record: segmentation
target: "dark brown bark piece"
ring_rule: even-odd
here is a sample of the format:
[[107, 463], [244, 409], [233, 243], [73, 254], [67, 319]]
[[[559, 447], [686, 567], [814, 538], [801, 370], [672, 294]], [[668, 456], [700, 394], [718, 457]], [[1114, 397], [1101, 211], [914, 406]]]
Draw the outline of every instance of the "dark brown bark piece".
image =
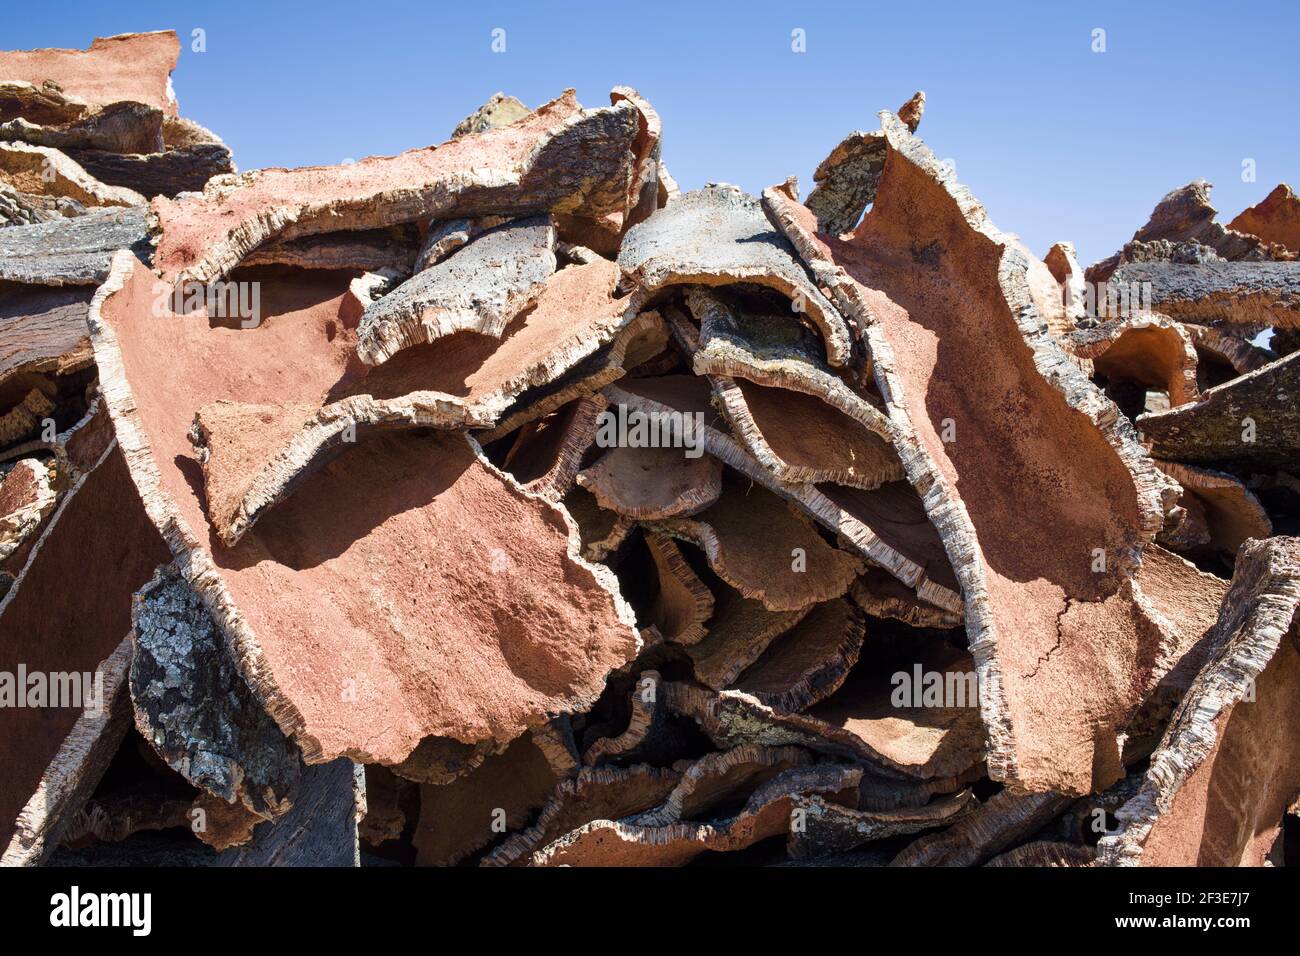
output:
[[716, 503], [722, 492], [722, 467], [716, 459], [702, 454], [692, 457], [682, 449], [669, 447], [655, 448], [616, 446], [606, 451], [597, 461], [577, 475], [577, 484], [591, 493], [602, 507], [632, 519], [649, 520], [694, 515]]
[[1167, 460], [1195, 464], [1232, 463], [1266, 469], [1293, 469], [1300, 455], [1300, 403], [1278, 398], [1300, 392], [1300, 353], [1294, 353], [1205, 392], [1197, 403], [1141, 416], [1136, 423], [1153, 456]]
[[15, 376], [36, 373], [63, 375], [87, 367], [92, 360], [86, 318], [93, 289], [84, 287], [57, 288], [13, 285], [0, 289], [0, 388]]
[[1002, 790], [947, 830], [922, 837], [908, 846], [891, 861], [890, 866], [945, 866], [968, 867], [982, 864], [1035, 832], [1068, 807], [1072, 799], [1054, 792], [1024, 793]]
[[796, 610], [843, 595], [862, 568], [858, 559], [827, 544], [809, 523], [774, 495], [730, 476], [726, 476], [720, 501], [691, 518], [675, 518], [652, 523], [658, 531], [693, 542], [704, 551], [711, 567], [722, 579], [748, 597], [760, 600], [769, 610], [783, 611]]
[[555, 789], [557, 779], [544, 754], [528, 735], [516, 739], [501, 755], [488, 758], [482, 765], [465, 776], [442, 786], [426, 785], [421, 786], [421, 809], [415, 837], [419, 865], [451, 866], [492, 842], [502, 833], [523, 828]]
[[565, 835], [532, 856], [533, 866], [681, 866], [706, 851], [735, 852], [789, 829], [793, 797], [798, 794], [822, 793], [839, 800], [850, 800], [861, 774], [858, 769], [828, 764], [807, 767], [797, 767], [779, 774], [753, 792], [737, 815], [707, 823], [680, 821], [657, 826], [605, 820], [593, 821]]
[[758, 600], [746, 597], [732, 587], [726, 587], [716, 598], [713, 614], [707, 625], [707, 633], [688, 649], [696, 679], [715, 690], [721, 690], [731, 685], [748, 666], [758, 659], [772, 642], [795, 625], [812, 610], [814, 605], [791, 611], [771, 611]]
[[646, 533], [645, 541], [658, 575], [658, 589], [652, 601], [651, 621], [665, 640], [684, 646], [696, 645], [707, 633], [706, 624], [714, 613], [715, 603], [713, 594], [690, 566], [673, 539], [653, 533]]
[[904, 479], [903, 467], [889, 442], [815, 396], [717, 375], [710, 377], [721, 408], [732, 427], [732, 431], [758, 461], [784, 483], [829, 482], [871, 490], [883, 484]]
[[483, 866], [507, 866], [527, 863], [533, 853], [567, 833], [598, 819], [617, 820], [659, 806], [681, 778], [681, 773], [673, 769], [651, 767], [643, 764], [625, 768], [606, 767], [598, 768], [583, 767], [575, 779], [560, 781], [532, 827], [509, 837], [482, 860]]
[[816, 606], [797, 624], [774, 641], [759, 658], [738, 676], [732, 685], [779, 712], [800, 712], [834, 694], [844, 682], [858, 659], [867, 630], [865, 618], [857, 607], [841, 597]]
[[788, 851], [790, 857], [797, 860], [850, 851], [870, 842], [909, 835], [954, 824], [979, 804], [968, 789], [920, 807], [909, 807], [884, 810], [859, 810], [828, 802], [820, 796], [796, 797], [793, 803], [797, 824], [791, 828]]

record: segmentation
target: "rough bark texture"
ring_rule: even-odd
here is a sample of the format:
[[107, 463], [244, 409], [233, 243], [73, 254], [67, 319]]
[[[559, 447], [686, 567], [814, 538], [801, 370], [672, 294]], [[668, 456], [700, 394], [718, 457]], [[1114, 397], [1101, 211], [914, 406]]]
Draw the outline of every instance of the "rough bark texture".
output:
[[[1133, 598], [1128, 581], [1141, 549], [1162, 524], [1156, 474], [1115, 409], [1078, 372], [1043, 328], [1031, 300], [1027, 260], [988, 220], [978, 203], [899, 122], [885, 114], [883, 132], [889, 149], [874, 204], [850, 242], [816, 234], [813, 216], [779, 188], [766, 191], [766, 206], [841, 306], [866, 330], [878, 385], [897, 427], [900, 457], [943, 541], [964, 592], [968, 631], [979, 668], [993, 777], [1027, 786], [1088, 791], [1119, 772], [1117, 734], [1157, 676], [1163, 638]], [[1109, 633], [1107, 660], [1097, 658], [1099, 630]], [[1019, 503], [1024, 495], [1044, 504], [1030, 517]], [[1067, 696], [1077, 702], [1063, 721], [1058, 702]], [[1105, 556], [1104, 571], [1092, 570], [1097, 549]], [[1005, 410], [996, 418], [971, 413], [993, 408]], [[1079, 707], [1081, 688], [1092, 700]]]
[[[1300, 560], [1296, 532], [1295, 198], [1285, 186], [1223, 228], [1202, 180], [1169, 194], [1124, 249], [1083, 273], [1068, 241], [1039, 259], [986, 212], [916, 137], [924, 93], [831, 151], [805, 207], [793, 178], [755, 198], [722, 183], [681, 195], [664, 165], [665, 124], [635, 88], [616, 86], [605, 109], [583, 110], [571, 91], [534, 111], [498, 93], [439, 146], [337, 166], [236, 172], [218, 136], [178, 114], [168, 83], [178, 39], [160, 33], [99, 40], [91, 50], [0, 54], [0, 751], [0, 850], [4, 864], [258, 866], [966, 865], [1060, 867], [1102, 863], [1282, 865], [1295, 854], [1288, 815], [1299, 807]], [[65, 697], [27, 701], [32, 685]]]
[[[590, 705], [609, 669], [625, 661], [637, 649], [629, 613], [607, 572], [576, 559], [577, 542], [564, 512], [528, 494], [486, 462], [463, 436], [381, 437], [361, 442], [314, 474], [231, 550], [204, 532], [205, 517], [185, 436], [192, 407], [203, 407], [202, 390], [215, 386], [203, 352], [183, 343], [191, 322], [158, 322], [147, 309], [149, 277], [124, 257], [91, 308], [92, 337], [110, 410], [150, 516], [167, 540], [183, 572], [226, 635], [240, 672], [284, 732], [316, 763], [342, 754], [382, 762], [401, 761], [428, 735], [509, 741], [544, 715]], [[262, 368], [284, 359], [247, 340], [277, 327], [271, 322], [256, 330], [230, 330], [229, 341], [257, 351]], [[557, 640], [539, 644], [527, 622], [535, 613]], [[177, 369], [189, 354], [195, 371], [177, 390]], [[509, 615], [479, 601], [489, 592], [505, 602]], [[382, 486], [385, 495], [356, 497], [353, 489]], [[259, 365], [232, 367], [241, 381]], [[467, 666], [482, 676], [467, 684], [463, 678]], [[440, 690], [431, 698], [416, 690], [430, 685]]]
[[189, 278], [204, 282], [222, 278], [260, 244], [273, 237], [286, 239], [334, 231], [378, 228], [421, 219], [498, 214], [524, 216], [551, 211], [591, 217], [624, 212], [630, 175], [630, 146], [637, 127], [637, 113], [629, 103], [584, 112], [570, 91], [516, 123], [393, 157], [370, 157], [353, 164], [297, 170], [263, 169], [207, 187], [203, 195], [174, 201], [157, 197], [150, 208], [158, 245], [154, 265], [168, 284]]
[[1140, 416], [1136, 422], [1152, 455], [1162, 459], [1196, 464], [1232, 461], [1247, 462], [1263, 468], [1294, 469], [1300, 456], [1300, 404], [1290, 399], [1300, 390], [1300, 353], [1294, 353], [1205, 392], [1197, 403]]
[[1295, 703], [1300, 681], [1300, 539], [1281, 537], [1245, 543], [1214, 628], [1206, 635], [1210, 655], [1171, 720], [1138, 794], [1117, 811], [1121, 832], [1104, 837], [1099, 846], [1100, 861], [1112, 865], [1205, 866], [1262, 865], [1275, 840], [1285, 812], [1300, 792], [1300, 758], [1293, 745], [1298, 730]]

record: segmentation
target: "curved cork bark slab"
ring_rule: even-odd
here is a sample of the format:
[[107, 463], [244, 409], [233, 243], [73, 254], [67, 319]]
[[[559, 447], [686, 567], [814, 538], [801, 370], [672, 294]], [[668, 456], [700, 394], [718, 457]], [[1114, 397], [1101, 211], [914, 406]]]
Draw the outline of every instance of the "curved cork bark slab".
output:
[[[97, 671], [130, 632], [131, 595], [167, 560], [167, 550], [146, 518], [118, 445], [111, 442], [94, 465], [67, 490], [28, 554], [25, 564], [0, 602], [0, 672], [18, 674], [20, 666], [28, 673], [84, 673]], [[15, 835], [15, 822], [25, 805], [39, 810], [46, 774], [51, 785], [72, 766], [58, 762], [65, 756], [76, 763], [83, 759], [87, 737], [74, 736], [82, 713], [81, 707], [7, 707], [0, 708], [0, 755], [8, 768], [0, 790], [0, 846], [8, 846]]]
[[1248, 261], [1238, 262], [1210, 261], [1196, 263], [1160, 261], [1124, 262], [1109, 279], [1114, 286], [1149, 288], [1152, 308], [1181, 322], [1227, 326], [1249, 335], [1266, 328], [1300, 329], [1300, 264], [1292, 262]]
[[0, 472], [0, 568], [7, 568], [9, 560], [34, 534], [53, 510], [59, 497], [52, 483], [51, 469], [38, 459], [20, 459], [8, 472]]
[[1112, 383], [1123, 383], [1166, 392], [1171, 405], [1176, 406], [1197, 400], [1199, 396], [1197, 381], [1198, 358], [1192, 334], [1179, 324], [1159, 315], [1147, 314], [1103, 323], [1092, 328], [1077, 330], [1062, 341], [1063, 346], [1074, 355], [1092, 360], [1094, 371]]
[[94, 208], [72, 218], [24, 226], [9, 226], [0, 231], [0, 281], [49, 286], [98, 286], [107, 278], [113, 255], [118, 249], [130, 249], [142, 258], [149, 252], [144, 208]]
[[1091, 847], [1063, 842], [1049, 841], [1037, 841], [1028, 843], [995, 857], [984, 865], [990, 867], [1025, 867], [1058, 868], [1088, 867], [1093, 865], [1095, 860], [1095, 851]]
[[677, 545], [671, 538], [650, 532], [644, 538], [658, 575], [658, 590], [652, 601], [650, 620], [665, 640], [684, 646], [696, 645], [708, 633], [705, 624], [714, 613], [715, 603], [713, 594], [686, 561]]
[[814, 764], [814, 756], [801, 748], [789, 746], [768, 747], [755, 744], [747, 744], [728, 750], [706, 754], [689, 765], [661, 805], [638, 815], [629, 822], [641, 825], [659, 827], [685, 820], [709, 819], [728, 804], [733, 804], [785, 771]]
[[[852, 723], [856, 705], [830, 707], [827, 701], [807, 714], [777, 712], [740, 690], [715, 691], [687, 682], [667, 682], [663, 687], [665, 704], [672, 713], [694, 720], [709, 739], [721, 749], [749, 743], [798, 746], [822, 754], [848, 760], [868, 768], [874, 782], [885, 787], [878, 795], [883, 806], [913, 805], [924, 802], [932, 792], [952, 792], [965, 783], [969, 771], [982, 754], [976, 752], [962, 774], [942, 776], [925, 775], [926, 768], [898, 761], [856, 732]], [[840, 724], [816, 716], [822, 706]]]
[[724, 587], [716, 597], [713, 613], [707, 624], [706, 633], [687, 650], [696, 680], [715, 690], [722, 690], [732, 684], [744, 670], [760, 658], [772, 642], [788, 631], [814, 609], [812, 605], [794, 611], [771, 611], [758, 600], [746, 597], [732, 587]]
[[658, 827], [606, 820], [593, 821], [568, 834], [532, 855], [531, 866], [683, 866], [705, 851], [735, 852], [788, 830], [795, 794], [822, 793], [834, 800], [849, 802], [855, 797], [859, 770], [830, 764], [789, 769], [753, 791], [739, 814], [710, 823], [678, 822]]
[[31, 194], [61, 197], [73, 200], [86, 207], [143, 205], [146, 198], [131, 190], [102, 183], [59, 149], [22, 143], [0, 143], [0, 180]]
[[936, 866], [967, 867], [980, 865], [1033, 834], [1065, 810], [1071, 803], [1071, 797], [1051, 792], [1023, 794], [1004, 789], [950, 827], [940, 832], [922, 837], [907, 847], [890, 862], [889, 866]]
[[914, 627], [944, 629], [959, 627], [962, 623], [962, 615], [936, 606], [920, 600], [913, 590], [907, 588], [894, 577], [878, 568], [869, 568], [852, 585], [849, 593], [854, 602], [867, 613], [873, 617], [897, 620]]
[[[111, 420], [100, 396], [96, 393], [84, 415], [63, 432], [57, 433], [51, 442], [38, 438], [9, 447], [0, 453], [0, 464], [10, 461], [20, 461], [29, 456], [39, 459], [46, 455], [52, 456], [52, 462], [42, 462], [49, 469], [52, 481], [51, 487], [60, 496], [79, 479], [94, 469], [104, 452], [114, 439]], [[0, 564], [6, 570], [15, 570], [14, 561], [25, 562], [27, 549], [21, 547]]]
[[629, 768], [583, 767], [574, 779], [561, 781], [532, 826], [509, 837], [482, 860], [481, 865], [494, 867], [521, 865], [528, 862], [532, 854], [564, 835], [596, 820], [617, 820], [648, 810], [661, 804], [681, 778], [681, 773], [672, 769], [637, 765]]
[[155, 107], [171, 117], [177, 114], [177, 104], [171, 89], [170, 76], [176, 65], [180, 51], [180, 42], [175, 32], [168, 30], [146, 33], [124, 34], [106, 38], [96, 38], [87, 50], [57, 49], [40, 49], [28, 51], [0, 52], [0, 79], [23, 81], [39, 88], [51, 80], [66, 97], [74, 97], [89, 106], [100, 107], [123, 101], [131, 101]]
[[591, 493], [602, 507], [632, 519], [651, 520], [694, 515], [716, 503], [722, 492], [722, 466], [711, 456], [687, 457], [682, 449], [615, 446], [575, 477], [577, 484]]
[[660, 694], [662, 684], [661, 675], [655, 670], [646, 670], [637, 676], [635, 685], [628, 695], [629, 707], [628, 723], [623, 731], [615, 736], [600, 738], [591, 743], [583, 754], [583, 763], [589, 766], [598, 766], [615, 759], [629, 759], [647, 744], [652, 742], [651, 738], [662, 730], [667, 715]]
[[[1155, 207], [1148, 222], [1133, 234], [1133, 243], [1195, 243], [1213, 250], [1215, 255], [1229, 261], [1266, 258], [1268, 251], [1259, 237], [1227, 228], [1216, 221], [1217, 212], [1210, 199], [1212, 184], [1202, 178], [1167, 193]], [[1109, 276], [1101, 276], [1103, 282]]]
[[877, 537], [920, 570], [915, 591], [918, 599], [953, 613], [960, 613], [959, 584], [939, 533], [927, 514], [923, 501], [907, 481], [894, 481], [871, 490], [826, 483], [817, 486], [817, 494], [831, 507], [863, 527], [870, 528]]
[[724, 421], [712, 405], [710, 387], [701, 376], [671, 375], [655, 378], [626, 379], [605, 389], [606, 396], [613, 406], [623, 405], [650, 415], [674, 412], [703, 415], [703, 446], [705, 451], [756, 484], [782, 498], [838, 536], [844, 545], [868, 561], [881, 567], [915, 590], [923, 600], [956, 611], [961, 609], [961, 597], [951, 589], [927, 577], [926, 568], [898, 550], [856, 515], [843, 508], [815, 486], [808, 484], [792, 485], [778, 481], [727, 430]]
[[1226, 331], [1205, 326], [1191, 325], [1185, 328], [1191, 333], [1198, 356], [1198, 387], [1203, 391], [1261, 367], [1276, 359], [1277, 355], [1270, 351], [1253, 345], [1244, 338]]
[[[1034, 307], [1028, 258], [988, 220], [981, 206], [896, 118], [881, 114], [887, 154], [875, 202], [849, 242], [817, 234], [814, 216], [778, 187], [763, 194], [769, 214], [780, 225], [842, 310], [864, 329], [880, 391], [895, 424], [900, 458], [948, 552], [966, 602], [967, 629], [979, 668], [992, 777], [1029, 787], [1087, 792], [1119, 772], [1117, 734], [1156, 676], [1151, 666], [1161, 646], [1127, 588], [1141, 549], [1163, 525], [1159, 480], [1127, 424], [1061, 350]], [[1022, 504], [1026, 496], [1045, 505], [1027, 517]], [[1092, 572], [1095, 548], [1105, 556], [1104, 572]], [[1107, 661], [1097, 658], [1101, 633], [1107, 633]]]
[[[624, 376], [626, 371], [664, 352], [669, 334], [658, 311], [641, 312], [619, 327], [607, 343], [596, 349], [557, 378], [525, 389], [491, 429], [477, 434], [478, 438], [485, 443], [493, 441], [528, 423], [547, 415], [571, 401], [591, 395]], [[623, 300], [618, 300], [628, 306], [624, 316], [631, 316], [637, 304]], [[603, 270], [610, 264], [602, 259], [597, 265]]]
[[[344, 348], [351, 339], [351, 327], [309, 342], [340, 375], [325, 405], [289, 404], [265, 406], [221, 401], [203, 406], [195, 417], [193, 439], [203, 465], [208, 515], [223, 540], [232, 545], [269, 509], [286, 497], [299, 482], [364, 432], [421, 426], [447, 429], [493, 423], [523, 396], [582, 366], [588, 358], [645, 330], [653, 320], [633, 319], [624, 302], [612, 298], [618, 267], [605, 262], [572, 267], [550, 277], [536, 306], [510, 323], [501, 340], [466, 332], [411, 351], [376, 368], [358, 370]], [[217, 350], [213, 361], [221, 361], [220, 345], [201, 338], [197, 347]], [[341, 323], [352, 326], [351, 316], [341, 311]]]
[[357, 336], [357, 355], [368, 365], [381, 365], [400, 351], [460, 332], [473, 332], [499, 339], [512, 319], [536, 303], [547, 279], [556, 271], [555, 228], [549, 215], [515, 220], [482, 233], [449, 257], [417, 274], [365, 309]]
[[1204, 392], [1196, 404], [1140, 416], [1136, 423], [1153, 457], [1198, 465], [1230, 461], [1237, 465], [1250, 464], [1269, 470], [1294, 468], [1300, 453], [1300, 402], [1277, 400], [1278, 395], [1294, 395], [1300, 388], [1300, 351]]
[[709, 377], [719, 404], [737, 439], [749, 450], [752, 456], [784, 483], [831, 482], [870, 490], [904, 477], [903, 467], [890, 443], [819, 399], [799, 392], [777, 389], [715, 374]]
[[700, 329], [689, 345], [694, 373], [698, 375], [722, 375], [746, 380], [755, 384], [797, 392], [817, 398], [881, 438], [891, 440], [890, 423], [865, 390], [840, 377], [825, 360], [821, 341], [813, 331], [789, 320], [789, 316], [729, 302], [712, 290], [695, 287], [688, 289], [685, 298]]
[[63, 288], [15, 285], [0, 289], [0, 389], [21, 376], [40, 374], [65, 375], [89, 366], [92, 361], [86, 321], [92, 288], [75, 286]]
[[136, 728], [164, 761], [193, 785], [252, 817], [252, 821], [275, 819], [291, 809], [291, 793], [300, 782], [302, 763], [296, 746], [284, 736], [263, 709], [227, 655], [224, 639], [196, 592], [172, 566], [163, 567], [132, 601], [134, 652], [129, 680]]
[[968, 789], [923, 806], [880, 810], [859, 810], [828, 802], [820, 796], [796, 797], [793, 802], [795, 813], [801, 815], [801, 827], [791, 829], [787, 848], [790, 859], [803, 860], [852, 850], [871, 842], [911, 835], [925, 830], [953, 825], [979, 804]]
[[1204, 523], [1206, 538], [1204, 543], [1228, 555], [1235, 555], [1242, 544], [1249, 538], [1265, 538], [1272, 534], [1272, 522], [1260, 501], [1239, 479], [1221, 472], [1170, 462], [1155, 461], [1160, 470], [1178, 482], [1184, 493], [1178, 504], [1195, 512]]
[[514, 742], [500, 755], [490, 757], [467, 775], [441, 786], [421, 785], [420, 814], [414, 837], [418, 866], [451, 866], [491, 843], [504, 831], [522, 829], [551, 795], [558, 781], [545, 755], [526, 734]]
[[1283, 246], [1291, 253], [1300, 254], [1300, 202], [1288, 184], [1282, 182], [1262, 202], [1243, 211], [1228, 224], [1230, 229], [1256, 236], [1267, 243]]
[[511, 323], [502, 341], [468, 333], [410, 352], [375, 369], [357, 368], [345, 349], [356, 323], [341, 309], [342, 335], [332, 319], [323, 337], [307, 343], [337, 368], [339, 379], [329, 391], [329, 403], [263, 406], [221, 401], [199, 408], [192, 435], [203, 466], [209, 516], [223, 539], [233, 545], [268, 509], [287, 496], [294, 485], [361, 433], [375, 429], [421, 427], [448, 428], [491, 424], [522, 395], [556, 378], [630, 331], [627, 309], [612, 297], [618, 270], [610, 263], [566, 269], [548, 281], [537, 306]]
[[844, 320], [809, 279], [789, 244], [764, 218], [759, 201], [730, 186], [712, 186], [680, 196], [647, 221], [629, 229], [618, 255], [619, 266], [648, 294], [679, 284], [721, 286], [748, 283], [770, 288], [802, 306], [800, 314], [792, 310], [788, 320], [798, 323], [803, 316], [821, 332], [827, 361], [836, 367], [848, 364], [853, 338]]
[[[307, 298], [253, 330], [199, 329], [193, 319], [160, 320], [150, 313], [152, 277], [123, 257], [91, 307], [91, 330], [106, 401], [147, 510], [225, 637], [233, 659], [256, 697], [312, 764], [345, 755], [362, 762], [399, 763], [427, 736], [507, 742], [550, 715], [587, 707], [597, 698], [608, 671], [626, 662], [638, 648], [632, 613], [618, 595], [612, 573], [577, 558], [578, 537], [564, 512], [523, 490], [489, 464], [464, 436], [447, 434], [379, 438], [361, 442], [311, 476], [231, 550], [206, 525], [197, 468], [186, 438], [190, 411], [238, 386], [253, 400], [270, 393], [276, 400], [318, 394], [333, 384], [336, 365], [318, 349], [293, 348], [338, 325], [344, 294], [336, 284], [278, 291]], [[191, 342], [194, 334], [219, 342], [225, 359], [215, 366]], [[358, 494], [358, 488], [383, 488], [383, 494]], [[500, 615], [496, 600], [508, 603], [512, 613]]]
[[445, 737], [429, 736], [420, 741], [416, 748], [402, 761], [386, 766], [394, 775], [415, 783], [441, 785], [449, 783], [481, 766], [486, 759], [503, 752], [508, 745], [491, 739], [474, 743], [466, 743]]
[[21, 142], [64, 151], [75, 160], [75, 155], [89, 151], [124, 154], [143, 154], [160, 153], [165, 149], [163, 113], [159, 109], [134, 102], [118, 102], [66, 122], [50, 124], [35, 123], [24, 117], [18, 117], [0, 124], [0, 141]]
[[1075, 248], [1072, 242], [1065, 241], [1056, 243], [1050, 248], [1043, 261], [1049, 271], [1060, 287], [1063, 318], [1071, 325], [1076, 324], [1086, 316], [1086, 295], [1085, 274], [1078, 261]]
[[583, 111], [571, 90], [518, 122], [392, 157], [371, 157], [343, 166], [259, 170], [206, 186], [203, 195], [178, 199], [155, 198], [151, 206], [151, 222], [157, 244], [154, 266], [168, 286], [188, 279], [206, 283], [222, 278], [263, 242], [337, 231], [383, 228], [403, 222], [501, 214], [524, 216], [553, 211], [591, 217], [625, 212], [638, 113], [630, 103]]
[[210, 180], [237, 172], [230, 149], [220, 142], [205, 142], [148, 154], [120, 154], [103, 151], [69, 148], [69, 155], [92, 175], [104, 183], [132, 190], [146, 197], [163, 196], [173, 200], [181, 193], [202, 192]]
[[866, 621], [860, 610], [848, 600], [842, 598], [817, 605], [797, 624], [774, 641], [755, 662], [745, 669], [734, 681], [734, 687], [776, 711], [789, 713], [803, 711], [833, 694], [839, 689], [858, 660], [866, 633]]
[[771, 611], [793, 611], [843, 595], [863, 568], [859, 559], [826, 543], [808, 521], [796, 513], [778, 497], [738, 479], [733, 475], [723, 476], [723, 493], [718, 502], [691, 518], [676, 518], [651, 522], [651, 528], [692, 543], [703, 550], [713, 572], [745, 596], [759, 600]]
[[53, 86], [46, 86], [22, 80], [5, 78], [0, 80], [0, 122], [9, 122], [20, 117], [37, 125], [59, 125], [73, 122], [93, 112], [92, 107], [78, 97], [68, 94]]
[[592, 495], [580, 488], [574, 488], [562, 499], [562, 504], [578, 529], [584, 559], [590, 561], [603, 561], [612, 553], [618, 550], [637, 527], [636, 522], [600, 507]]
[[601, 417], [608, 402], [599, 394], [573, 400], [551, 415], [519, 428], [504, 465], [528, 491], [559, 502], [574, 488], [585, 456], [594, 444]]
[[26, 393], [22, 399], [0, 416], [0, 446], [7, 446], [27, 438], [40, 429], [42, 422], [55, 411], [56, 405], [40, 388], [33, 388]]
[[974, 663], [970, 655], [941, 640], [919, 640], [909, 635], [895, 635], [887, 628], [873, 626], [865, 657], [832, 696], [808, 710], [807, 716], [853, 734], [895, 769], [920, 779], [965, 779], [983, 763], [985, 746]]
[[1117, 811], [1121, 832], [1104, 837], [1098, 845], [1099, 860], [1106, 865], [1185, 866], [1262, 866], [1279, 833], [1284, 816], [1300, 792], [1300, 750], [1296, 745], [1300, 728], [1295, 703], [1300, 684], [1300, 539], [1282, 537], [1246, 542], [1238, 558], [1231, 587], [1206, 641], [1213, 650], [1173, 717], [1137, 795]]
[[638, 110], [638, 127], [633, 146], [635, 159], [628, 193], [627, 212], [623, 226], [629, 228], [648, 218], [664, 203], [660, 202], [660, 176], [662, 144], [662, 122], [657, 112], [639, 92], [629, 86], [615, 86], [610, 94], [611, 104], [628, 101]]
[[402, 275], [410, 275], [414, 270], [417, 250], [411, 236], [402, 226], [388, 229], [362, 230], [269, 243], [256, 250], [245, 259], [242, 265], [248, 268], [260, 266], [278, 265], [309, 269], [355, 269], [375, 273], [390, 270]]
[[103, 676], [103, 697], [98, 707], [84, 709], [46, 765], [35, 790], [10, 827], [7, 818], [0, 830], [8, 843], [0, 854], [0, 867], [43, 865], [58, 846], [75, 834], [89, 801], [123, 740], [130, 722], [130, 709], [127, 674], [131, 658], [131, 641], [127, 636], [95, 670]]

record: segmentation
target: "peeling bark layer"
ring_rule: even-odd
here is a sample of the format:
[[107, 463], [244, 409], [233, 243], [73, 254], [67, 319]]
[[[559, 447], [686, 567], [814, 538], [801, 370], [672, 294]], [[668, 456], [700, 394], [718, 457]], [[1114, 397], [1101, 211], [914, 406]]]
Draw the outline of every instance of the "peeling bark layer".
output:
[[[253, 330], [195, 329], [193, 319], [161, 322], [149, 313], [148, 275], [121, 258], [112, 281], [99, 291], [91, 315], [92, 337], [110, 411], [150, 517], [166, 538], [183, 573], [225, 634], [241, 674], [276, 722], [314, 764], [343, 755], [370, 762], [398, 763], [430, 734], [471, 742], [490, 738], [507, 742], [547, 715], [591, 705], [609, 669], [624, 663], [637, 648], [630, 615], [607, 572], [576, 559], [577, 541], [565, 513], [522, 489], [487, 463], [465, 437], [456, 434], [379, 437], [359, 442], [310, 477], [231, 549], [206, 529], [196, 463], [185, 437], [191, 412], [230, 381], [253, 381], [261, 369], [279, 369], [279, 397], [287, 379], [281, 349], [267, 349], [281, 335], [302, 342], [337, 320], [340, 297], [312, 291], [306, 310]], [[289, 366], [304, 392], [329, 386], [331, 361], [327, 355], [316, 370], [303, 361]], [[218, 366], [187, 338], [193, 335], [231, 350]], [[554, 640], [540, 642], [529, 618], [542, 623]], [[358, 489], [383, 487], [384, 496], [357, 494]], [[494, 593], [511, 611], [480, 599]]]
[[[1157, 479], [1130, 430], [1045, 332], [1032, 303], [1026, 257], [990, 223], [978, 203], [899, 122], [884, 113], [883, 134], [889, 146], [874, 205], [849, 241], [818, 235], [812, 214], [778, 188], [765, 192], [767, 208], [838, 302], [866, 331], [878, 385], [896, 425], [900, 458], [945, 546], [965, 596], [968, 633], [980, 672], [991, 776], [1037, 788], [1094, 789], [1120, 771], [1115, 736], [1153, 681], [1162, 638], [1145, 620], [1127, 584], [1141, 549], [1162, 524]], [[1097, 658], [1097, 632], [1108, 632], [1108, 661]], [[1028, 516], [1020, 503], [1026, 496], [1044, 505]], [[1067, 697], [1075, 702], [1063, 716], [1060, 702]], [[1095, 696], [1079, 707], [1079, 692]]]

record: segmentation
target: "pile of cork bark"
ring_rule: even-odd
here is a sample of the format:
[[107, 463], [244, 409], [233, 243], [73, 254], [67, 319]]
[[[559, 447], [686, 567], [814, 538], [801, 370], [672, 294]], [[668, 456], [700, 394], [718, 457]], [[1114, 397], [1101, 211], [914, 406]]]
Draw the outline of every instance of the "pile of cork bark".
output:
[[606, 107], [582, 108], [571, 90], [534, 110], [498, 95], [439, 145], [338, 166], [235, 172], [219, 139], [178, 114], [169, 79], [180, 48], [173, 33], [97, 39], [90, 49], [0, 53], [0, 841], [4, 864], [927, 865], [1281, 864], [1300, 855], [1300, 538], [1300, 347], [1300, 201], [1283, 185], [1224, 227], [1200, 181], [1169, 194], [1121, 252], [1084, 272], [1067, 242], [1040, 259], [998, 227], [917, 136], [924, 95], [832, 148], [803, 202], [793, 179], [752, 196], [724, 183], [681, 194], [662, 161], [660, 117], [634, 89], [615, 88]]

